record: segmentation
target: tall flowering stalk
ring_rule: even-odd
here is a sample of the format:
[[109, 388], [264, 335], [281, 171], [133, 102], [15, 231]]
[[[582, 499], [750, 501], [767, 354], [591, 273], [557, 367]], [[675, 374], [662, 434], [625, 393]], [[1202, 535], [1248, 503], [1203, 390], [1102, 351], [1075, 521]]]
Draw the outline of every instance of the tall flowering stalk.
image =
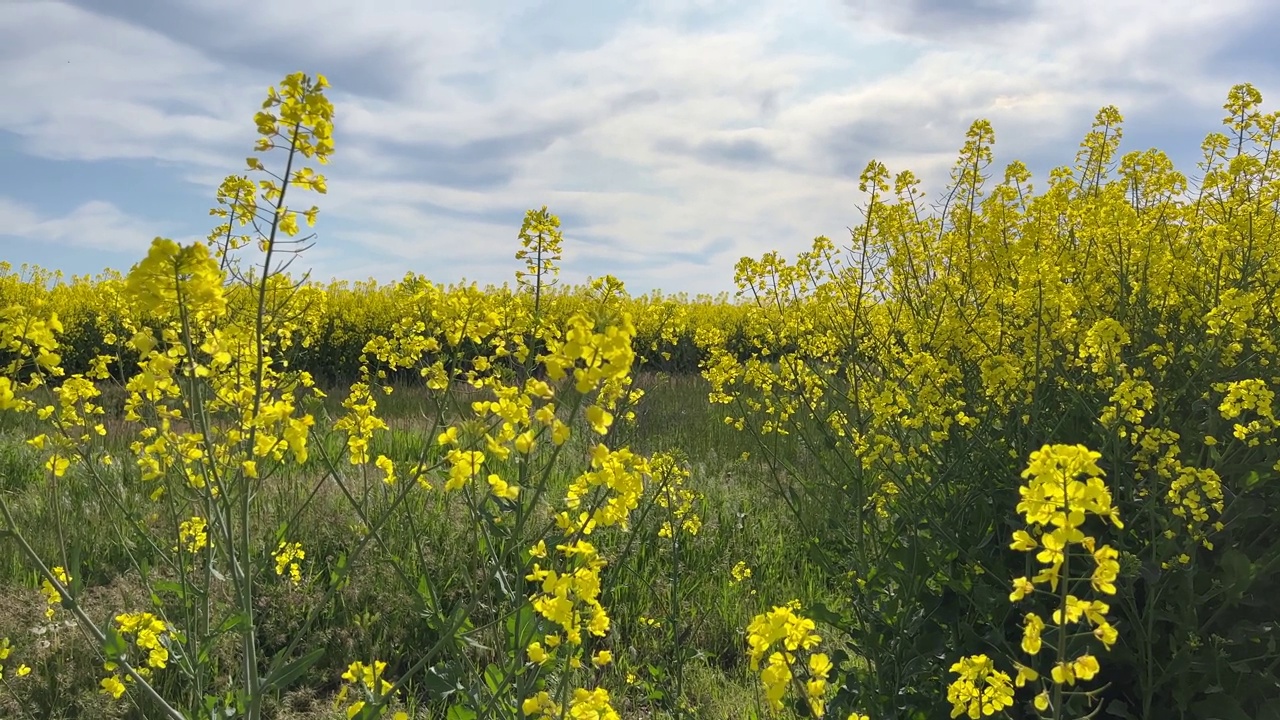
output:
[[[258, 641], [259, 574], [265, 559], [254, 522], [261, 483], [287, 462], [305, 464], [313, 416], [296, 412], [298, 389], [312, 386], [309, 375], [289, 370], [281, 355], [289, 346], [288, 303], [274, 303], [285, 267], [280, 254], [298, 252], [299, 217], [312, 226], [318, 209], [295, 211], [285, 203], [301, 189], [325, 193], [325, 178], [303, 164], [305, 158], [324, 164], [332, 152], [333, 105], [325, 96], [326, 78], [294, 73], [270, 90], [254, 120], [260, 133], [256, 152], [285, 151], [283, 173], [272, 172], [259, 157], [247, 158], [248, 169], [268, 177], [254, 182], [245, 177], [229, 177], [219, 192], [219, 203], [230, 207], [212, 212], [228, 220], [207, 242], [187, 245], [156, 237], [146, 257], [133, 267], [120, 285], [125, 329], [132, 334], [118, 348], [136, 354], [138, 371], [124, 381], [123, 421], [137, 436], [129, 445], [138, 478], [155, 505], [155, 516], [169, 518], [178, 539], [162, 566], [184, 596], [206, 596], [215, 578], [226, 578], [233, 597], [229, 609], [207, 602], [158, 608], [158, 613], [121, 612], [108, 623], [94, 622], [77, 603], [78, 588], [70, 576], [80, 572], [66, 561], [49, 569], [20, 535], [8, 507], [0, 497], [0, 514], [29, 561], [40, 571], [48, 603], [66, 608], [86, 633], [100, 644], [104, 671], [102, 692], [120, 699], [131, 686], [149, 698], [157, 714], [176, 719], [190, 716], [196, 706], [209, 713], [224, 700], [207, 692], [223, 681], [208, 657], [220, 634], [233, 631], [241, 639], [239, 687], [226, 700], [247, 718], [261, 718], [264, 699], [316, 659], [288, 665], [282, 657], [267, 658]], [[50, 428], [31, 444], [51, 455], [47, 467], [55, 482], [75, 469], [111, 496], [119, 483], [104, 474], [114, 459], [93, 444], [107, 432], [97, 417], [105, 414], [97, 381], [108, 380], [107, 365], [121, 357], [97, 356], [88, 372], [51, 382], [64, 374], [54, 334], [63, 330], [55, 315], [28, 319], [23, 308], [9, 307], [0, 336], [16, 354], [17, 364], [7, 368], [6, 379], [31, 374], [19, 391], [49, 390], [43, 409], [25, 397], [5, 402], [14, 382], [0, 383], [0, 407], [36, 413]], [[236, 223], [255, 226], [262, 263], [245, 273], [229, 254], [246, 244], [228, 236]], [[298, 543], [282, 543], [276, 554], [277, 570], [299, 583], [304, 552]], [[162, 698], [155, 684], [160, 673], [179, 673], [189, 681], [187, 697]]]
[[[1018, 664], [1015, 678], [997, 669], [985, 655], [962, 658], [950, 669], [960, 677], [950, 685], [947, 696], [953, 707], [951, 717], [966, 716], [975, 719], [999, 713], [1012, 705], [1014, 688], [1038, 684], [1042, 688], [1032, 701], [1037, 710], [1057, 720], [1065, 716], [1067, 702], [1074, 697], [1088, 697], [1090, 692], [1075, 689], [1078, 682], [1092, 680], [1100, 671], [1098, 659], [1075, 641], [1091, 636], [1109, 650], [1119, 635], [1106, 616], [1111, 607], [1105, 601], [1083, 597], [1085, 588], [1106, 595], [1114, 595], [1119, 571], [1118, 552], [1083, 529], [1090, 514], [1111, 522], [1118, 529], [1124, 528], [1097, 463], [1102, 455], [1081, 445], [1047, 445], [1032, 453], [1022, 476], [1027, 482], [1018, 490], [1022, 499], [1017, 506], [1028, 527], [1014, 532], [1010, 548], [1024, 552], [1035, 552], [1036, 574], [1014, 578], [1010, 602], [1024, 602], [1043, 596], [1055, 599], [1056, 606], [1048, 620], [1034, 610], [1025, 613], [1021, 649], [1035, 658], [1047, 643], [1055, 654], [1046, 680], [1034, 664]], [[1076, 629], [1082, 623], [1088, 631]]]
[[[1087, 651], [1073, 652], [1069, 646], [1071, 639], [1090, 634], [1108, 650], [1117, 639], [1117, 632], [1105, 616], [1111, 610], [1107, 602], [1074, 595], [1084, 587], [1105, 595], [1114, 595], [1119, 571], [1118, 552], [1082, 529], [1090, 514], [1111, 522], [1118, 530], [1124, 527], [1097, 462], [1102, 455], [1081, 445], [1048, 445], [1031, 454], [1029, 465], [1021, 476], [1029, 482], [1019, 489], [1022, 500], [1016, 508], [1024, 516], [1029, 530], [1015, 531], [1011, 548], [1026, 552], [1034, 552], [1041, 569], [1035, 576], [1015, 578], [1010, 600], [1018, 602], [1044, 592], [1042, 585], [1058, 600], [1049, 625], [1033, 611], [1026, 615], [1022, 648], [1028, 655], [1037, 655], [1042, 647], [1042, 632], [1047, 627], [1055, 632], [1051, 635], [1055, 657], [1051, 672], [1052, 694], [1045, 688], [1034, 698], [1037, 710], [1051, 710], [1053, 719], [1063, 717], [1065, 698], [1088, 693], [1069, 690], [1079, 681], [1092, 680], [1100, 670], [1096, 657]], [[1020, 666], [1016, 683], [1036, 682], [1040, 676], [1033, 668]], [[1092, 569], [1086, 574], [1083, 567], [1072, 568], [1072, 561], [1092, 561]], [[1082, 623], [1091, 629], [1089, 633], [1076, 632], [1072, 627]]]
[[[140, 567], [144, 583], [157, 576], [154, 613], [113, 612], [114, 621], [98, 622], [77, 604], [83, 569], [66, 557], [46, 564], [26, 540], [0, 493], [1, 532], [15, 541], [41, 576], [49, 615], [65, 608], [101, 647], [103, 693], [127, 703], [148, 697], [147, 717], [263, 717], [269, 700], [317, 666], [327, 650], [305, 647], [367, 549], [387, 546], [390, 523], [415, 511], [409, 495], [438, 489], [468, 515], [476, 555], [462, 559], [476, 572], [444, 577], [431, 573], [422, 550], [395, 559], [395, 572], [438, 641], [391, 659], [371, 654], [347, 665], [336, 704], [351, 719], [404, 718], [405, 685], [422, 672], [450, 673], [450, 716], [618, 718], [596, 672], [613, 660], [605, 641], [613, 622], [602, 601], [607, 550], [594, 544], [613, 527], [625, 533], [652, 474], [647, 457], [605, 444], [616, 421], [632, 421], [635, 327], [629, 312], [612, 312], [625, 292], [620, 282], [606, 283], [590, 308], [541, 329], [536, 353], [526, 343], [533, 318], [518, 304], [500, 308], [477, 288], [441, 295], [435, 287], [407, 280], [399, 290], [422, 314], [405, 313], [390, 336], [374, 335], [360, 354], [360, 373], [335, 418], [324, 412], [313, 378], [290, 363], [315, 335], [307, 320], [318, 297], [284, 275], [289, 263], [306, 249], [301, 227], [315, 223], [317, 208], [295, 211], [287, 205], [301, 189], [325, 193], [326, 178], [303, 165], [308, 158], [324, 164], [332, 152], [332, 106], [323, 94], [328, 81], [297, 73], [271, 89], [256, 118], [259, 151], [285, 150], [283, 172], [252, 156], [246, 166], [266, 179], [227, 178], [212, 214], [225, 220], [204, 243], [184, 245], [160, 237], [120, 284], [127, 338], [107, 342], [136, 356], [137, 371], [123, 378], [122, 418], [132, 458], [125, 483], [104, 474], [113, 459], [90, 442], [105, 435], [97, 382], [117, 356], [98, 356], [89, 373], [64, 373], [58, 337], [65, 330], [56, 314], [37, 304], [0, 306], [1, 409], [36, 414], [50, 430], [28, 441], [43, 454], [53, 484], [73, 471], [129, 514], [118, 493], [143, 490], [153, 522], [165, 521], [163, 544], [143, 538], [163, 558], [159, 571]], [[359, 516], [358, 536], [325, 576], [321, 551], [299, 542], [297, 532], [315, 492], [278, 519], [262, 489], [302, 481], [336, 488]], [[387, 371], [418, 369], [436, 406], [426, 435], [437, 440], [409, 453], [390, 441], [391, 427], [378, 413], [375, 391], [391, 394]], [[275, 648], [262, 641], [266, 585], [308, 594], [300, 627]], [[538, 291], [548, 286], [559, 256], [559, 221], [542, 209], [523, 228]], [[558, 458], [578, 425], [598, 441], [559, 501], [549, 500]], [[506, 648], [483, 672], [470, 674], [469, 648]], [[498, 359], [541, 365], [541, 377], [516, 377]], [[460, 382], [487, 396], [463, 407], [449, 390]], [[218, 665], [214, 650], [232, 652], [238, 673]], [[240, 646], [231, 651], [221, 636], [238, 636]]]
[[518, 236], [521, 242], [521, 248], [516, 254], [516, 259], [526, 261], [526, 270], [516, 272], [518, 284], [531, 287], [534, 294], [534, 319], [540, 318], [543, 290], [555, 284], [555, 278], [560, 270], [557, 263], [561, 260], [562, 244], [562, 234], [558, 217], [549, 213], [545, 205], [539, 210], [531, 210], [527, 212]]

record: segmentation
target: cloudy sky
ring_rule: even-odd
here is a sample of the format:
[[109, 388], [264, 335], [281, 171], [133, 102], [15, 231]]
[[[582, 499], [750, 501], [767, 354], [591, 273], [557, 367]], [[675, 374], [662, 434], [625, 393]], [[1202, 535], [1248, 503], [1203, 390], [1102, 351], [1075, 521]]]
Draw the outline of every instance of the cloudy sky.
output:
[[336, 108], [335, 156], [328, 167], [316, 245], [304, 258], [314, 277], [395, 280], [411, 270], [441, 282], [510, 280], [516, 268], [517, 233], [525, 211], [545, 204], [563, 220], [565, 281], [615, 274], [633, 291], [731, 291], [735, 260], [775, 249], [794, 255], [820, 233], [842, 240], [860, 219], [857, 176], [871, 158], [918, 173], [936, 198], [972, 120], [985, 117], [996, 126], [997, 171], [1011, 159], [1027, 161], [1041, 186], [1048, 169], [1070, 162], [1097, 109], [1115, 103], [1126, 116], [1124, 149], [1161, 148], [1192, 175], [1203, 135], [1219, 128], [1226, 93], [1234, 83], [1251, 82], [1262, 91], [1266, 110], [1280, 105], [1280, 57], [1270, 50], [1280, 30], [1280, 5], [1270, 0], [895, 0], [371, 0], [365, 3], [334, 0], [0, 0], [0, 259], [83, 273], [131, 266], [157, 235], [189, 241], [209, 232], [216, 185], [228, 174], [242, 172], [255, 137], [252, 117], [269, 87], [294, 70], [328, 75]]

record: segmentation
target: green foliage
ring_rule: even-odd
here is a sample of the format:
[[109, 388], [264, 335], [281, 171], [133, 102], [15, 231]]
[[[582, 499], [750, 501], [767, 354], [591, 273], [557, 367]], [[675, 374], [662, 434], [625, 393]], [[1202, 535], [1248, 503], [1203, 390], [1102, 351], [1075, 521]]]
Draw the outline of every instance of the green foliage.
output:
[[1208, 709], [1241, 717], [1266, 712], [1280, 695], [1275, 608], [1267, 599], [1276, 579], [1274, 513], [1280, 494], [1271, 478], [1280, 471], [1274, 399], [1280, 330], [1279, 160], [1280, 114], [1259, 112], [1260, 95], [1247, 84], [1230, 91], [1225, 134], [1210, 134], [1204, 145], [1203, 179], [1195, 190], [1158, 150], [1118, 155], [1122, 118], [1114, 107], [1101, 110], [1073, 166], [1053, 170], [1046, 191], [1034, 195], [1026, 168], [1015, 161], [995, 188], [987, 183], [994, 133], [986, 122], [975, 122], [957, 160], [943, 213], [927, 217], [909, 171], [895, 177], [873, 160], [862, 177], [866, 219], [844, 249], [821, 237], [791, 264], [772, 254], [738, 263], [739, 294], [756, 307], [746, 321], [755, 350], [747, 358], [709, 342], [711, 400], [732, 407], [730, 422], [757, 435], [775, 473], [769, 489], [794, 512], [828, 578], [848, 578], [846, 600], [813, 611], [856, 646], [843, 693], [861, 713], [936, 716], [946, 713], [941, 669], [963, 654], [1013, 658], [1022, 621], [1008, 606], [1012, 579], [1029, 574], [1025, 559], [1009, 551], [1010, 510], [1019, 499], [1018, 475], [1029, 452], [1049, 443], [1096, 447], [1126, 530], [1115, 538], [1123, 573], [1111, 605], [1120, 639], [1102, 659], [1102, 688], [1052, 704], [1053, 717], [1098, 712], [1097, 717], [1201, 717]]
[[[557, 717], [569, 708], [625, 717], [946, 717], [955, 708], [984, 715], [1121, 718], [1280, 717], [1280, 621], [1273, 598], [1280, 589], [1280, 447], [1274, 403], [1280, 330], [1280, 114], [1260, 112], [1261, 95], [1245, 84], [1228, 93], [1224, 131], [1206, 138], [1200, 181], [1192, 185], [1158, 150], [1120, 154], [1121, 113], [1103, 107], [1072, 166], [1055, 169], [1038, 195], [1020, 162], [991, 184], [993, 127], [978, 120], [964, 141], [940, 212], [929, 215], [915, 176], [871, 162], [861, 178], [866, 216], [844, 248], [823, 237], [791, 263], [774, 253], [738, 263], [739, 297], [632, 296], [610, 275], [579, 288], [557, 287], [561, 224], [545, 207], [524, 217], [516, 289], [439, 284], [411, 274], [393, 285], [294, 283], [284, 270], [308, 245], [318, 209], [290, 210], [298, 190], [326, 191], [326, 179], [301, 163], [329, 157], [333, 116], [322, 79], [291, 74], [256, 114], [260, 152], [281, 151], [285, 171], [276, 176], [259, 157], [217, 190], [219, 225], [205, 242], [185, 247], [161, 238], [129, 274], [79, 278], [0, 266], [0, 505], [6, 522], [0, 544], [0, 636], [15, 639], [4, 669], [0, 714], [51, 717], [382, 717]], [[1027, 499], [1060, 486], [1068, 500], [1060, 522]], [[1072, 608], [1089, 623], [1077, 637], [1051, 613]], [[1085, 458], [1069, 473], [1047, 469], [1048, 458]], [[1085, 509], [1125, 527], [1084, 527]]]

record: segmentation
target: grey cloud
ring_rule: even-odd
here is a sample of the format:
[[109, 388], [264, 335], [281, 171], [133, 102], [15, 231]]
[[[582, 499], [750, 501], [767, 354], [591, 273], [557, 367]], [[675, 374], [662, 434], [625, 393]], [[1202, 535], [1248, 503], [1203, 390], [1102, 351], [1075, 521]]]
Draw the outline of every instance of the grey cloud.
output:
[[[963, 143], [965, 131], [974, 118], [963, 118], [959, 107], [938, 102], [929, 102], [913, 107], [895, 107], [872, 117], [861, 118], [838, 124], [825, 131], [815, 139], [817, 159], [826, 166], [811, 168], [816, 172], [830, 172], [843, 177], [857, 178], [871, 159], [884, 160], [888, 154], [934, 153], [953, 146], [957, 151]], [[890, 168], [891, 173], [910, 168]]]
[[667, 251], [651, 252], [640, 249], [625, 255], [582, 255], [566, 259], [562, 283], [579, 284], [589, 278], [600, 278], [607, 274], [615, 276], [624, 282], [629, 292], [636, 295], [657, 290], [668, 293], [685, 291], [694, 294], [702, 292], [715, 293], [732, 287], [731, 269], [732, 261], [700, 256], [694, 252]]
[[457, 92], [461, 95], [477, 102], [491, 102], [497, 99], [495, 94], [496, 88], [496, 82], [493, 74], [475, 71], [462, 71], [462, 72], [443, 74], [437, 78], [439, 84]]
[[[1236, 27], [1206, 58], [1208, 67], [1214, 68], [1218, 76], [1233, 78], [1232, 82], [1251, 82], [1258, 86], [1268, 84], [1280, 93], [1280, 55], [1274, 51], [1280, 32], [1280, 5], [1273, 3], [1263, 3], [1255, 10], [1247, 24], [1243, 23]], [[1264, 104], [1273, 108], [1280, 101], [1280, 97], [1268, 97], [1264, 90]]]
[[[364, 42], [338, 49], [327, 43], [309, 43], [284, 33], [268, 38], [246, 34], [246, 24], [256, 21], [245, 17], [239, 8], [211, 6], [201, 7], [171, 0], [66, 0], [70, 5], [150, 30], [228, 65], [237, 65], [278, 77], [294, 72], [323, 73], [345, 93], [385, 100], [398, 99], [410, 90], [413, 77], [415, 47], [411, 38], [388, 33], [376, 42]], [[298, 21], [305, 29], [307, 10], [300, 6]]]
[[[1197, 176], [1196, 164], [1200, 159], [1200, 142], [1207, 133], [1219, 130], [1218, 118], [1221, 114], [1212, 103], [1183, 95], [1157, 92], [1135, 92], [1137, 86], [1128, 86], [1130, 102], [1115, 102], [1124, 117], [1123, 137], [1117, 158], [1131, 151], [1143, 151], [1154, 147], [1169, 155], [1178, 169], [1189, 177]], [[1045, 130], [1014, 115], [993, 121], [996, 142], [993, 149], [994, 161], [988, 170], [990, 184], [1001, 182], [1005, 166], [1017, 159], [1031, 170], [1037, 191], [1043, 190], [1049, 172], [1056, 167], [1076, 165], [1076, 153], [1100, 107], [1079, 106], [1057, 130]], [[824, 148], [839, 156], [841, 174], [856, 178], [870, 158], [879, 156], [877, 148], [920, 156], [943, 147], [949, 152], [945, 167], [922, 189], [932, 197], [939, 197], [947, 180], [945, 171], [954, 161], [964, 140], [964, 131], [973, 119], [952, 115], [954, 122], [943, 124], [928, 138], [915, 131], [903, 135], [880, 123], [860, 121], [829, 136]], [[918, 167], [890, 167], [890, 173], [909, 168], [920, 174]], [[1220, 95], [1224, 99], [1229, 88], [1224, 85]]]
[[769, 90], [761, 93], [759, 103], [759, 112], [762, 117], [771, 117], [777, 113], [779, 106], [779, 92], [776, 90]]
[[488, 226], [507, 226], [511, 228], [510, 234], [514, 245], [523, 211], [513, 208], [483, 211], [461, 210], [437, 203], [423, 200], [417, 200], [412, 203], [411, 208], [415, 216], [421, 218], [429, 225], [432, 218], [441, 218], [478, 223]]
[[768, 164], [774, 161], [774, 153], [762, 143], [751, 139], [719, 140], [712, 139], [698, 144], [695, 148], [695, 152], [698, 156], [712, 160], [716, 160], [735, 165], [741, 164], [752, 165]]
[[627, 92], [609, 103], [608, 110], [609, 115], [619, 115], [635, 109], [660, 103], [662, 99], [662, 94], [652, 88]]
[[596, 48], [617, 34], [622, 25], [623, 20], [638, 10], [633, 0], [557, 0], [553, 2], [528, 3], [524, 9], [513, 14], [508, 24], [498, 32], [498, 44], [506, 51], [517, 57], [527, 57], [539, 55], [552, 48], [559, 52], [572, 52]]
[[881, 2], [877, 0], [844, 0], [844, 4], [858, 20], [865, 21], [901, 35], [926, 39], [951, 38], [981, 31], [988, 37], [993, 29], [1029, 20], [1035, 16], [1040, 3], [1026, 0], [902, 0], [898, 2]]
[[704, 243], [695, 250], [673, 253], [674, 256], [691, 264], [706, 265], [718, 264], [716, 256], [731, 251], [735, 246], [734, 240], [725, 236], [719, 236]]
[[708, 164], [722, 166], [747, 167], [751, 166], [762, 167], [776, 164], [777, 159], [773, 151], [759, 141], [748, 138], [719, 139], [715, 138], [692, 143], [680, 138], [663, 138], [655, 141], [655, 148], [663, 152], [688, 156]]
[[543, 151], [558, 139], [574, 134], [583, 126], [577, 122], [551, 123], [543, 127], [487, 137], [462, 143], [451, 143], [425, 139], [419, 142], [395, 141], [374, 142], [380, 152], [393, 153], [397, 158], [394, 169], [384, 174], [384, 178], [410, 178], [419, 182], [469, 190], [490, 189], [506, 185], [518, 174], [521, 161]]
[[[591, 273], [599, 271], [616, 274], [631, 265], [641, 263], [647, 269], [675, 264], [709, 267], [722, 270], [722, 264], [716, 256], [734, 249], [736, 244], [731, 238], [722, 235], [698, 245], [693, 242], [703, 235], [696, 231], [683, 231], [677, 230], [666, 233], [660, 250], [642, 239], [613, 237], [593, 234], [575, 234], [571, 239], [586, 246], [583, 254], [576, 258], [569, 256], [565, 262], [577, 271]], [[686, 249], [669, 249], [673, 243]], [[566, 254], [572, 248], [566, 247]]]

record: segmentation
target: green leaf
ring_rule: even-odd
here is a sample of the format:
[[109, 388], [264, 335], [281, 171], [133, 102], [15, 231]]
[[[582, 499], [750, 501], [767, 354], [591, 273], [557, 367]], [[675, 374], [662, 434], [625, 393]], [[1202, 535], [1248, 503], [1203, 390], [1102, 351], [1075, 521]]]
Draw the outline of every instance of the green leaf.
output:
[[1235, 548], [1230, 548], [1222, 554], [1221, 563], [1224, 573], [1224, 581], [1228, 591], [1232, 594], [1233, 598], [1239, 598], [1252, 582], [1254, 575], [1254, 569], [1253, 564], [1245, 553]]
[[1108, 703], [1105, 709], [1107, 715], [1111, 717], [1120, 718], [1124, 720], [1136, 720], [1133, 715], [1129, 712], [1129, 708], [1128, 704], [1118, 699], [1116, 699]]
[[278, 672], [267, 678], [263, 685], [264, 692], [270, 692], [276, 689], [282, 689], [312, 667], [320, 658], [324, 657], [327, 651], [321, 648], [314, 650], [282, 667]]
[[246, 621], [246, 616], [242, 613], [236, 613], [227, 617], [216, 629], [214, 634], [221, 634], [229, 632], [237, 628]]
[[1238, 702], [1228, 694], [1220, 694], [1212, 698], [1203, 700], [1191, 706], [1191, 712], [1193, 716], [1205, 720], [1256, 720], [1242, 709]]
[[477, 716], [474, 711], [462, 705], [455, 705], [450, 707], [446, 715], [446, 720], [474, 720]]
[[1244, 489], [1248, 491], [1252, 490], [1263, 483], [1272, 479], [1272, 475], [1270, 472], [1262, 473], [1255, 469], [1246, 474], [1243, 480]]
[[432, 610], [436, 609], [433, 600], [433, 596], [427, 583], [425, 576], [419, 576], [417, 588], [417, 592], [427, 609]]
[[844, 617], [829, 608], [825, 603], [819, 602], [811, 606], [808, 611], [808, 614], [813, 620], [822, 622], [837, 628], [844, 629], [846, 624]]
[[156, 592], [170, 592], [180, 599], [185, 599], [186, 595], [186, 590], [183, 584], [170, 580], [155, 580], [153, 587]]
[[340, 583], [346, 573], [347, 563], [347, 556], [345, 552], [340, 552], [336, 560], [334, 569], [330, 571], [330, 585], [334, 586]]
[[104, 639], [102, 646], [102, 650], [105, 656], [113, 660], [117, 659], [126, 654], [128, 650], [128, 643], [125, 639], [112, 623], [109, 620], [103, 629]]
[[423, 674], [422, 679], [423, 688], [428, 694], [445, 698], [463, 689], [459, 681], [457, 669], [450, 663], [442, 663], [428, 668]]
[[490, 664], [485, 668], [484, 679], [486, 684], [491, 692], [495, 695], [501, 694], [501, 689], [506, 683], [507, 675], [505, 669], [495, 664]]
[[367, 703], [361, 709], [351, 720], [376, 720], [382, 713], [382, 707], [375, 703]]
[[518, 652], [524, 649], [532, 640], [537, 627], [533, 609], [531, 603], [526, 602], [517, 613], [510, 615], [505, 622], [508, 647]]

